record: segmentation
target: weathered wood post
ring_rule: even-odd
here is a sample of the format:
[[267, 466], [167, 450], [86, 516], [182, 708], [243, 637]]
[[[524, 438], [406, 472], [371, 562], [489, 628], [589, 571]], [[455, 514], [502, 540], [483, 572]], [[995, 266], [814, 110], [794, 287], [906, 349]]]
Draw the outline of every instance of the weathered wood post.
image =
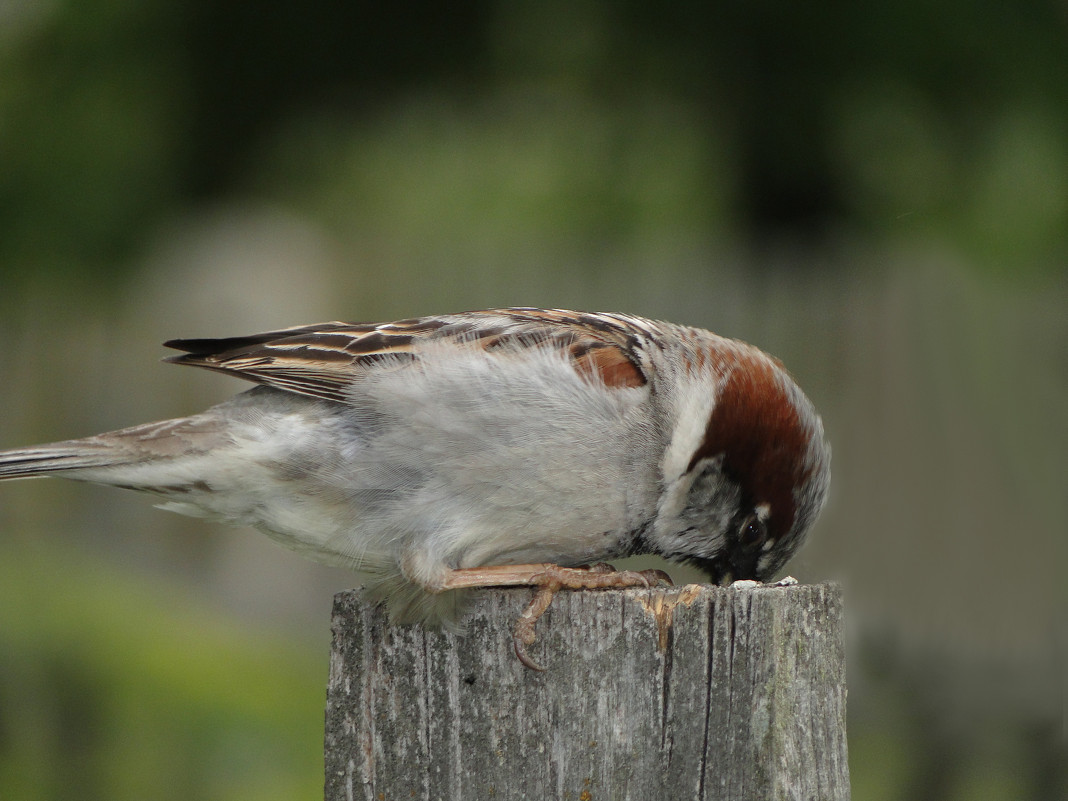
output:
[[326, 801], [515, 799], [593, 801], [597, 799], [760, 799], [848, 799], [841, 591], [835, 584], [720, 588], [696, 584], [674, 588], [560, 592], [542, 621], [530, 655], [549, 669], [542, 674], [524, 668], [513, 655], [510, 628], [532, 595], [523, 589], [484, 591], [477, 597], [464, 636], [414, 626], [390, 626], [384, 614], [351, 592], [337, 594], [326, 720]]

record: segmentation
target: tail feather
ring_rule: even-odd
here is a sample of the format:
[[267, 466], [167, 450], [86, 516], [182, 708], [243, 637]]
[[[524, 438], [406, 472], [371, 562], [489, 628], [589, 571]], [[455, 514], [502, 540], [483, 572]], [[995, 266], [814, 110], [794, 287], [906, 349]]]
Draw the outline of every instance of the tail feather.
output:
[[94, 448], [84, 441], [67, 441], [0, 452], [0, 480], [36, 477], [83, 469], [107, 466], [114, 462], [114, 454], [105, 448], [98, 447]]
[[152, 462], [162, 463], [182, 454], [195, 453], [210, 445], [218, 427], [217, 420], [209, 415], [153, 422], [83, 438], [32, 446], [0, 452], [0, 480], [61, 474], [65, 478], [111, 484], [123, 483], [128, 478], [121, 468], [133, 468]]

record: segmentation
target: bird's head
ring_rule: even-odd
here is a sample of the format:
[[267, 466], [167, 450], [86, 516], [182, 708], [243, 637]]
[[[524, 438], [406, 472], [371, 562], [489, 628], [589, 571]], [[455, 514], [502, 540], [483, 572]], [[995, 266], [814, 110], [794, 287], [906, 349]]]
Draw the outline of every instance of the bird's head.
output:
[[[727, 340], [715, 341], [705, 391], [711, 391], [711, 405], [684, 401], [664, 462], [663, 490], [655, 522], [644, 538], [645, 548], [673, 560], [691, 563], [708, 573], [713, 582], [722, 584], [741, 579], [764, 581], [773, 578], [800, 547], [825, 502], [829, 483], [830, 449], [824, 437], [823, 424], [812, 405], [778, 361], [749, 346]], [[686, 410], [702, 409], [696, 419], [685, 420]], [[701, 382], [687, 382], [687, 392], [699, 391]]]

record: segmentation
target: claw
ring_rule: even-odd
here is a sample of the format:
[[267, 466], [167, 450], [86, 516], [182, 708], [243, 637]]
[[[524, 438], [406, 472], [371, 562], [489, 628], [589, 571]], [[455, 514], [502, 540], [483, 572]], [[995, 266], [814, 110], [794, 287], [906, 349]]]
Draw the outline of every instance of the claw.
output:
[[532, 660], [526, 650], [526, 646], [532, 645], [536, 638], [535, 625], [549, 606], [560, 585], [547, 584], [537, 591], [528, 606], [517, 620], [513, 634], [513, 644], [516, 655], [520, 662], [532, 670], [542, 672], [547, 670]]
[[513, 633], [513, 644], [515, 653], [520, 662], [529, 669], [541, 672], [546, 670], [528, 655], [526, 648], [536, 640], [536, 623], [548, 608], [556, 594], [562, 588], [574, 589], [642, 586], [648, 589], [662, 582], [670, 586], [674, 583], [664, 571], [653, 569], [641, 571], [620, 571], [605, 562], [576, 568], [565, 568], [555, 565], [547, 565], [545, 569], [531, 577], [531, 583], [540, 586], [530, 603], [517, 620]]
[[533, 586], [539, 589], [516, 623], [513, 633], [513, 644], [517, 658], [528, 668], [539, 671], [545, 670], [532, 660], [525, 649], [536, 640], [535, 626], [559, 589], [595, 589], [637, 587], [651, 588], [661, 582], [672, 585], [670, 577], [661, 570], [651, 569], [642, 571], [618, 570], [609, 564], [601, 563], [579, 567], [565, 567], [550, 563], [519, 565], [495, 565], [472, 568], [458, 568], [447, 571], [440, 581], [428, 588], [431, 592], [494, 586]]
[[648, 586], [652, 586], [659, 583], [663, 583], [669, 586], [674, 586], [673, 581], [666, 572], [658, 569], [648, 569], [639, 572], [639, 574], [646, 578], [650, 582]]
[[600, 562], [590, 565], [584, 565], [574, 569], [586, 570], [593, 574], [601, 574], [616, 573], [620, 571], [612, 565], [604, 562]]

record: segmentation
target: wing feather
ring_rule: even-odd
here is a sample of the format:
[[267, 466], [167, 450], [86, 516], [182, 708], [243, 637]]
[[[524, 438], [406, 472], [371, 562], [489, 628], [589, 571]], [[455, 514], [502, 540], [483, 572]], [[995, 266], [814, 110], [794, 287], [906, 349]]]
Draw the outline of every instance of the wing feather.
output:
[[165, 361], [216, 370], [287, 391], [342, 402], [350, 385], [369, 370], [397, 367], [428, 357], [424, 347], [431, 342], [459, 348], [475, 348], [519, 355], [532, 348], [556, 347], [568, 355], [579, 374], [610, 387], [638, 387], [648, 382], [642, 345], [657, 324], [624, 315], [521, 308], [512, 308], [408, 319], [381, 324], [332, 322], [277, 330], [249, 336], [214, 339], [176, 339], [163, 344], [184, 352]]

